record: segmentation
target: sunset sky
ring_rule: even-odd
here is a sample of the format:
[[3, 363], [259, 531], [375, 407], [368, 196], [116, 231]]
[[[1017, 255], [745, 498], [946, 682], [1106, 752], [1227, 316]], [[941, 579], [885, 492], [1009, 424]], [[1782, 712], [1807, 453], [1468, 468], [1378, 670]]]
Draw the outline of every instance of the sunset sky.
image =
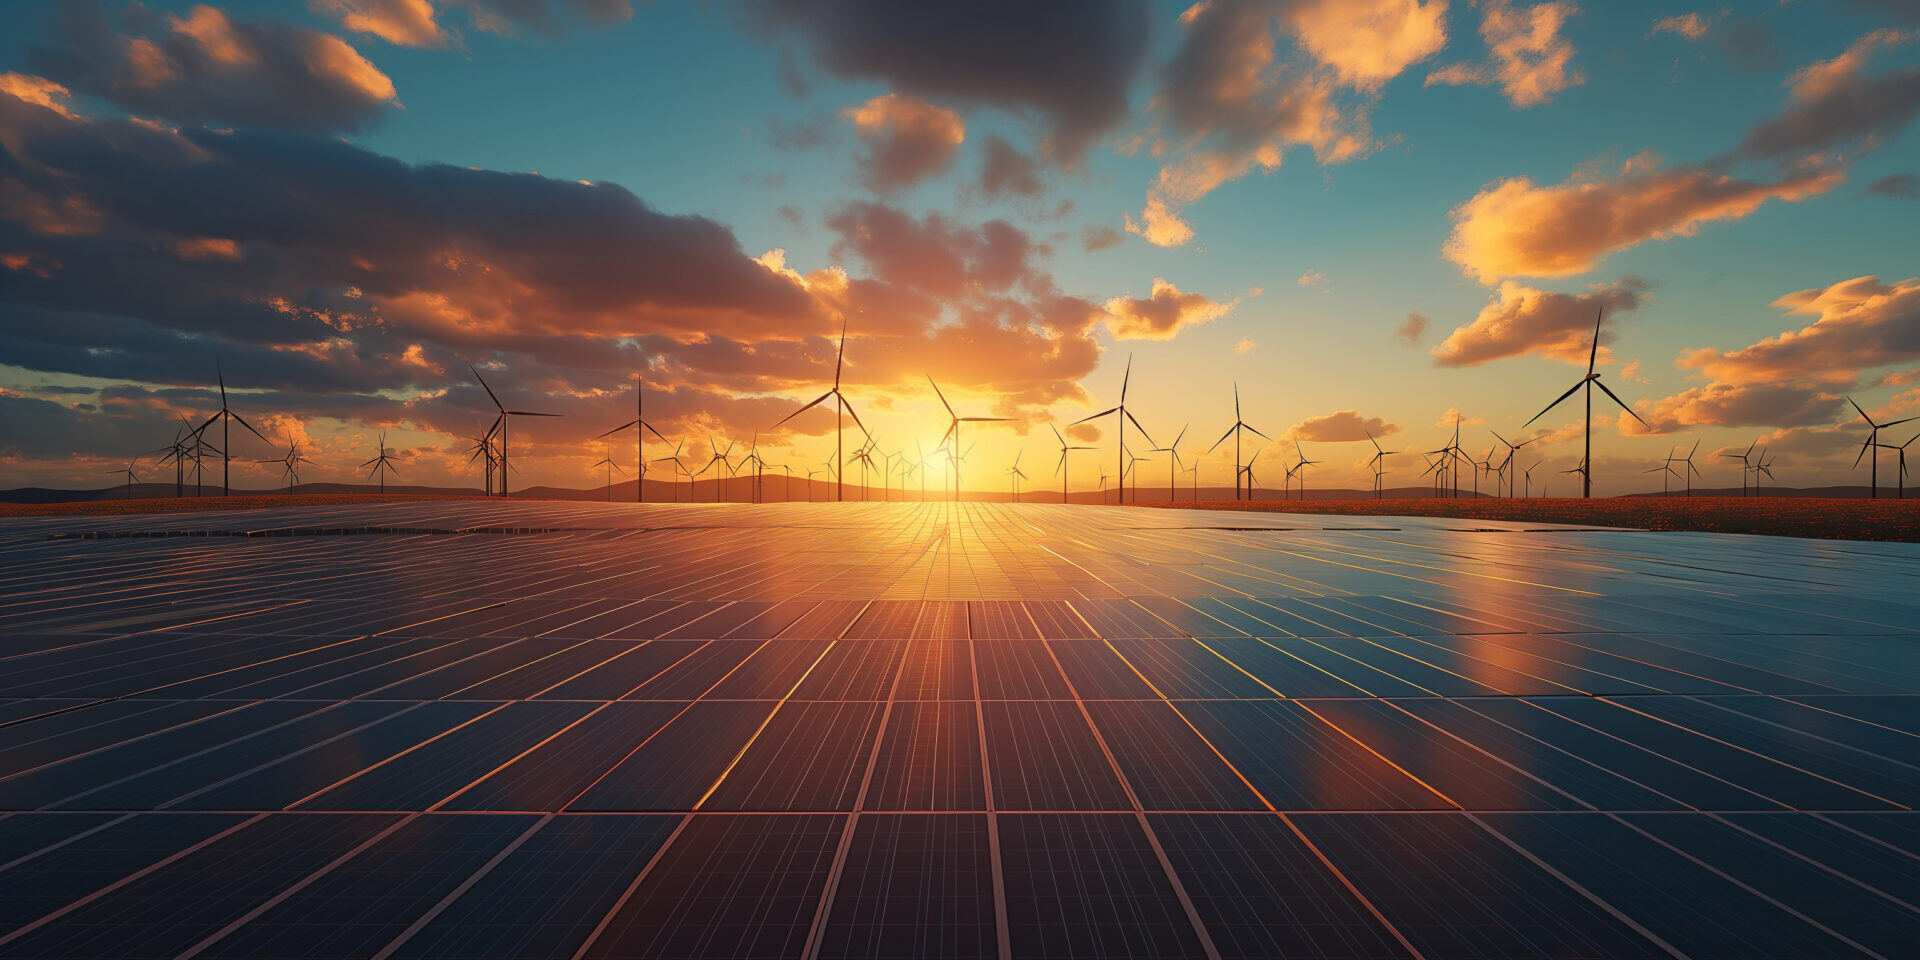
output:
[[[1524, 422], [1582, 376], [1595, 312], [1604, 308], [1603, 379], [1652, 426], [1596, 417], [1596, 493], [1659, 488], [1647, 467], [1699, 438], [1706, 485], [1739, 484], [1717, 451], [1769, 445], [1783, 486], [1867, 480], [1850, 466], [1864, 432], [1844, 395], [1889, 418], [1920, 413], [1920, 7], [1909, 0], [1755, 0], [1733, 4], [1371, 0], [905, 3], [894, 0], [330, 0], [130, 5], [84, 1], [11, 6], [0, 48], [0, 486], [109, 486], [109, 472], [217, 409], [216, 357], [239, 412], [270, 436], [303, 438], [311, 480], [352, 480], [386, 429], [406, 482], [479, 484], [460, 449], [493, 418], [472, 363], [509, 405], [565, 415], [515, 426], [516, 484], [597, 485], [595, 435], [632, 417], [634, 375], [646, 375], [648, 417], [700, 464], [710, 434], [744, 444], [831, 384], [837, 331], [848, 325], [846, 392], [884, 449], [932, 448], [947, 425], [928, 374], [964, 414], [1024, 418], [969, 430], [968, 488], [999, 490], [1017, 450], [1033, 486], [1056, 487], [1051, 430], [1113, 405], [1131, 356], [1130, 407], [1162, 446], [1188, 425], [1181, 452], [1199, 457], [1231, 423], [1235, 382], [1248, 422], [1321, 462], [1311, 484], [1367, 486], [1365, 428], [1395, 451], [1440, 447], [1458, 415], [1471, 453], [1526, 434], [1537, 477], [1578, 463], [1580, 413], [1571, 401], [1523, 432]], [[832, 413], [818, 409], [759, 439], [767, 460], [817, 468], [832, 449]], [[271, 485], [267, 443], [235, 443], [237, 485]], [[1074, 432], [1112, 470], [1111, 421]], [[1230, 443], [1202, 461], [1202, 484], [1230, 485]], [[1389, 485], [1415, 485], [1422, 462], [1411, 453], [1390, 459]], [[1280, 486], [1277, 445], [1259, 461], [1263, 486]], [[1095, 486], [1097, 460], [1080, 458], [1074, 487]], [[630, 434], [613, 456], [631, 471]], [[1145, 483], [1165, 484], [1163, 454]]]

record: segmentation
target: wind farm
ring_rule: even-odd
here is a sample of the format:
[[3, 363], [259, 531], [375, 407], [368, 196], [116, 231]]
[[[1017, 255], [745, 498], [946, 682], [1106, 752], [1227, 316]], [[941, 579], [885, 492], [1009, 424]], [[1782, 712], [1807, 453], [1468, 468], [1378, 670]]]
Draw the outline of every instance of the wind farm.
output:
[[0, 959], [347, 960], [1890, 960], [1915, 956], [1920, 892], [1920, 503], [1904, 491], [1920, 434], [1920, 21], [1907, 0], [1650, 6], [1545, 0], [703, 0], [20, 0], [0, 49]]

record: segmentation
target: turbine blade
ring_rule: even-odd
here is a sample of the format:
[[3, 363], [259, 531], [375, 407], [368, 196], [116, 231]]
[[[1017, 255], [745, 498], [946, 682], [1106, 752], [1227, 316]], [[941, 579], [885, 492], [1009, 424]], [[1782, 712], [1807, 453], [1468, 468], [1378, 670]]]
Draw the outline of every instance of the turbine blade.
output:
[[635, 426], [641, 421], [635, 420], [614, 428], [592, 438], [590, 440], [599, 440]]
[[1558, 398], [1524, 424], [1522, 430], [1530, 425], [1579, 390], [1587, 381], [1583, 380], [1577, 382]]
[[1651, 430], [1651, 426], [1619, 398], [1601, 381], [1597, 379], [1592, 382], [1597, 386], [1624, 411]]
[[1598, 338], [1603, 317], [1603, 308], [1597, 310], [1595, 331], [1590, 349], [1590, 357], [1588, 371], [1589, 376], [1593, 373], [1597, 356]]
[[957, 415], [934, 380], [928, 375], [929, 382], [935, 390], [938, 398], [951, 417], [957, 419]]
[[470, 370], [486, 391], [492, 401], [498, 409], [504, 410], [503, 406], [484, 379], [478, 374], [477, 369], [470, 364], [469, 366]]
[[1118, 406], [1089, 416], [1076, 421], [1071, 425], [1076, 425], [1100, 418], [1114, 413], [1120, 409]]
[[769, 430], [776, 429], [783, 424], [809, 409], [822, 403], [834, 395], [832, 390], [813, 401], [805, 405], [777, 422]]

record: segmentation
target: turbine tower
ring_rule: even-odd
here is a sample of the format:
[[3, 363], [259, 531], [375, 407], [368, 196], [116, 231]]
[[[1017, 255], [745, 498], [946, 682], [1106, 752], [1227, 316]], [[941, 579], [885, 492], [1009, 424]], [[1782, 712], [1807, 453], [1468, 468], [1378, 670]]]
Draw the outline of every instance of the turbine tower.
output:
[[1869, 438], [1864, 442], [1853, 466], [1857, 468], [1861, 458], [1866, 457], [1871, 449], [1871, 498], [1877, 499], [1877, 471], [1878, 449], [1883, 446], [1878, 440], [1878, 430], [1920, 419], [1920, 417], [1911, 417], [1877, 424], [1849, 395], [1848, 401], [1870, 427]]
[[[950, 425], [942, 440], [943, 444], [950, 437], [956, 450], [960, 441], [961, 424], [967, 422], [1010, 422], [1015, 418], [975, 417], [961, 417], [954, 411], [935, 381], [928, 375], [929, 381], [950, 417]], [[955, 492], [954, 497], [957, 502], [961, 488], [960, 459], [956, 458], [954, 462]]]
[[[780, 420], [769, 429], [775, 429], [807, 410], [831, 398], [836, 401], [836, 450], [834, 459], [837, 463], [844, 456], [843, 435], [845, 416], [852, 416], [864, 436], [871, 437], [864, 425], [853, 410], [841, 390], [841, 379], [844, 361], [846, 324], [844, 320], [839, 342], [833, 385], [829, 391]], [[842, 470], [835, 469], [834, 473], [836, 486], [836, 502], [844, 501]]]
[[230, 496], [230, 466], [231, 458], [230, 427], [231, 422], [238, 421], [248, 430], [265, 442], [271, 442], [242, 417], [230, 408], [224, 384], [224, 377], [217, 360], [216, 368], [222, 407], [196, 430], [196, 434], [202, 433], [217, 420], [223, 421], [223, 439], [220, 452], [223, 459], [223, 496]]
[[1153, 442], [1150, 436], [1127, 409], [1125, 404], [1127, 391], [1130, 380], [1131, 355], [1124, 374], [1119, 404], [1115, 407], [1076, 421], [1075, 425], [1088, 422], [1109, 415], [1116, 415], [1118, 425], [1117, 444], [1117, 461], [1120, 478], [1118, 503], [1125, 504], [1125, 480], [1128, 452], [1125, 442], [1124, 434], [1126, 422], [1131, 421], [1140, 432], [1149, 442]]
[[662, 443], [666, 442], [666, 438], [649, 422], [645, 420], [643, 409], [644, 377], [636, 377], [636, 419], [606, 432], [592, 439], [597, 440], [605, 438], [629, 428], [636, 429], [636, 460], [640, 474], [636, 487], [636, 503], [644, 501], [644, 480], [646, 460], [644, 456], [644, 433], [651, 431]]
[[1062, 504], [1068, 503], [1069, 477], [1067, 470], [1067, 464], [1068, 452], [1072, 450], [1092, 450], [1098, 448], [1091, 446], [1078, 446], [1070, 445], [1054, 424], [1049, 424], [1060, 444], [1060, 458], [1056, 467], [1056, 475], [1062, 477]]
[[1625, 412], [1651, 430], [1650, 426], [1599, 380], [1600, 374], [1595, 372], [1598, 338], [1604, 314], [1601, 310], [1597, 315], [1594, 335], [1590, 348], [1589, 364], [1586, 375], [1563, 394], [1525, 424], [1523, 430], [1576, 392], [1585, 388], [1585, 447], [1582, 464], [1583, 498], [1591, 498], [1591, 468], [1592, 388], [1597, 386]]
[[510, 421], [513, 416], [559, 417], [559, 414], [514, 410], [507, 410], [477, 370], [470, 364], [470, 371], [481, 384], [498, 411], [497, 423], [500, 440], [499, 451], [500, 497], [508, 497], [508, 473], [510, 466], [508, 447], [508, 437]]
[[1251, 432], [1271, 442], [1271, 438], [1245, 422], [1242, 416], [1236, 381], [1234, 388], [1235, 424], [1207, 450], [1208, 455], [1229, 437], [1233, 438], [1235, 442], [1234, 464], [1235, 468], [1235, 501], [1242, 499], [1241, 485], [1242, 462], [1240, 457], [1241, 449], [1241, 432]]

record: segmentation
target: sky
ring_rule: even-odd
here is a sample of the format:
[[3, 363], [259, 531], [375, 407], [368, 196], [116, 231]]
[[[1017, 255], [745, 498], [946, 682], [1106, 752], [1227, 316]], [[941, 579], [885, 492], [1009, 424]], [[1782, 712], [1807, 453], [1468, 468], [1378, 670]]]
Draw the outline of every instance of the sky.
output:
[[[1369, 432], [1388, 450], [1386, 484], [1417, 485], [1426, 451], [1454, 435], [1476, 460], [1527, 439], [1515, 462], [1569, 494], [1582, 453], [1579, 396], [1526, 424], [1584, 375], [1595, 317], [1604, 317], [1596, 371], [1634, 416], [1595, 393], [1594, 492], [1657, 490], [1663, 457], [1699, 443], [1700, 484], [1738, 486], [1740, 469], [1721, 454], [1765, 446], [1781, 486], [1866, 482], [1858, 404], [1879, 421], [1920, 414], [1920, 4], [1909, 0], [1585, 3], [1508, 0], [1267, 0], [903, 3], [886, 0], [327, 0], [147, 5], [78, 0], [22, 5], [0, 45], [0, 486], [94, 487], [219, 409], [217, 367], [234, 409], [274, 442], [235, 440], [235, 484], [270, 486], [287, 443], [301, 444], [305, 480], [353, 481], [386, 436], [407, 483], [480, 483], [465, 451], [495, 416], [472, 366], [510, 407], [563, 415], [514, 423], [515, 484], [597, 485], [606, 430], [633, 419], [635, 379], [644, 377], [647, 418], [696, 468], [729, 442], [805, 474], [833, 452], [831, 403], [772, 427], [830, 387], [845, 326], [844, 392], [882, 451], [933, 451], [949, 424], [929, 377], [962, 416], [1011, 418], [965, 428], [967, 488], [1003, 491], [1016, 456], [1031, 486], [1058, 488], [1056, 427], [1077, 446], [1071, 485], [1090, 490], [1116, 465], [1113, 417], [1069, 426], [1125, 400], [1152, 443], [1128, 436], [1148, 486], [1164, 482], [1172, 445], [1208, 486], [1229, 486], [1235, 387], [1264, 489], [1303, 455], [1312, 487], [1371, 485]], [[628, 432], [610, 454], [630, 474], [637, 458]], [[1905, 443], [1919, 422], [1880, 435]]]

